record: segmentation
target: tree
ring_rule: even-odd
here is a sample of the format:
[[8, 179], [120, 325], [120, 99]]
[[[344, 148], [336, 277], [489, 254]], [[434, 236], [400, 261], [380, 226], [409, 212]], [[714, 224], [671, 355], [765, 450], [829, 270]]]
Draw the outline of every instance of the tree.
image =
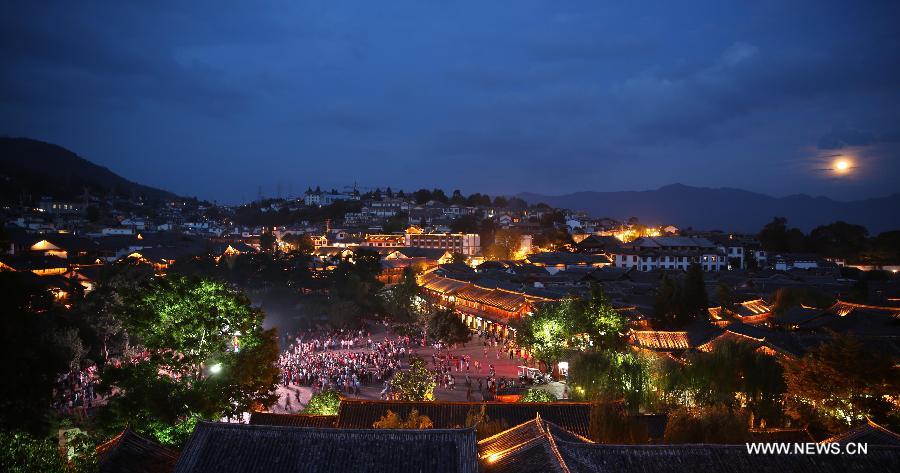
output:
[[611, 444], [643, 444], [648, 443], [649, 435], [646, 424], [640, 422], [633, 416], [629, 415], [622, 403], [611, 402], [592, 404], [589, 416], [589, 434], [592, 440], [598, 443]]
[[694, 320], [706, 318], [708, 313], [708, 301], [705, 283], [702, 270], [699, 264], [693, 262], [687, 272], [682, 293], [679, 315], [684, 317], [684, 322], [689, 322]]
[[418, 301], [419, 288], [412, 267], [405, 267], [402, 278], [399, 283], [383, 291], [382, 296], [385, 313], [389, 316], [394, 323], [403, 324], [408, 324], [416, 322], [419, 316]]
[[452, 220], [449, 226], [452, 233], [477, 233], [479, 229], [479, 219], [473, 215], [464, 215]]
[[569, 371], [569, 383], [573, 388], [573, 397], [587, 400], [603, 402], [621, 402], [629, 412], [638, 412], [640, 408], [651, 407], [655, 402], [652, 360], [645, 355], [628, 351], [620, 352], [606, 350], [581, 354], [573, 363]]
[[304, 233], [302, 234], [289, 234], [284, 237], [283, 240], [288, 246], [291, 252], [295, 252], [306, 255], [312, 254], [315, 249], [312, 239], [309, 234]]
[[847, 335], [836, 335], [833, 339], [811, 350], [798, 360], [783, 363], [785, 382], [787, 386], [786, 401], [786, 413], [794, 419], [834, 431], [853, 425], [867, 418], [890, 425], [900, 413], [891, 400], [900, 390], [900, 369], [890, 355], [883, 351], [865, 345], [857, 339]]
[[510, 229], [501, 229], [496, 231], [493, 238], [493, 242], [488, 248], [486, 253], [489, 258], [494, 259], [505, 260], [514, 259], [522, 245], [522, 236], [518, 231]]
[[493, 206], [496, 207], [500, 208], [504, 208], [507, 206], [508, 202], [506, 198], [501, 196], [496, 196], [493, 202]]
[[465, 197], [462, 195], [460, 190], [456, 189], [457, 190], [454, 190], [450, 199], [450, 203], [452, 204], [459, 205], [465, 205], [466, 201]]
[[491, 419], [486, 413], [486, 405], [482, 403], [479, 408], [472, 408], [468, 411], [466, 419], [463, 427], [468, 428], [475, 427], [477, 439], [481, 440], [492, 436], [507, 430], [510, 428], [505, 419]]
[[419, 189], [413, 193], [413, 197], [417, 205], [422, 205], [427, 203], [428, 201], [433, 200], [432, 193], [427, 189]]
[[409, 414], [405, 420], [390, 409], [386, 414], [373, 423], [373, 428], [378, 429], [428, 429], [433, 428], [433, 423], [428, 416], [419, 414], [418, 410], [413, 409]]
[[427, 333], [431, 338], [442, 341], [448, 344], [465, 343], [471, 339], [472, 333], [462, 320], [450, 309], [439, 308], [432, 311], [429, 317], [427, 325]]
[[71, 439], [67, 442], [72, 451], [65, 457], [60, 453], [59, 441], [54, 437], [50, 438], [38, 438], [22, 432], [9, 432], [0, 430], [0, 471], [8, 473], [83, 473], [94, 472], [98, 469], [96, 449], [83, 433]]
[[400, 400], [413, 401], [430, 401], [434, 399], [433, 393], [436, 383], [432, 374], [427, 368], [427, 364], [423, 359], [416, 357], [411, 357], [409, 369], [395, 373], [390, 383], [392, 390], [398, 394]]
[[519, 402], [530, 403], [546, 403], [558, 401], [558, 398], [552, 393], [543, 389], [532, 388], [528, 390], [520, 397]]
[[121, 394], [111, 397], [100, 422], [110, 431], [119, 431], [127, 425], [166, 444], [177, 446], [184, 441], [198, 419], [216, 419], [235, 416], [270, 405], [276, 401], [275, 388], [278, 372], [275, 362], [279, 354], [275, 330], [262, 330], [263, 313], [251, 307], [247, 297], [230, 289], [220, 282], [171, 276], [154, 280], [150, 287], [129, 296], [130, 315], [123, 323], [134, 342], [143, 350], [143, 355], [116, 367], [109, 367], [104, 374], [102, 389], [110, 393], [115, 386]]
[[797, 228], [787, 229], [787, 219], [783, 217], [775, 217], [772, 222], [764, 226], [758, 235], [758, 238], [763, 248], [769, 251], [776, 252], [795, 252], [804, 250], [804, 234]]
[[864, 226], [851, 224], [842, 221], [838, 221], [831, 224], [814, 228], [810, 233], [807, 239], [807, 244], [810, 249], [818, 254], [828, 257], [843, 258], [856, 258], [867, 246], [868, 231]]
[[749, 433], [748, 422], [746, 413], [720, 406], [693, 409], [681, 407], [669, 413], [668, 420], [664, 435], [664, 442], [668, 444], [708, 444], [712, 443], [731, 444], [741, 444], [749, 440]]
[[59, 343], [58, 333], [63, 319], [54, 305], [52, 295], [16, 273], [0, 272], [0, 327], [4, 342], [0, 346], [0, 357], [9, 368], [0, 379], [0, 428], [25, 431], [37, 435], [44, 435], [48, 426], [47, 412], [51, 402], [51, 394], [57, 375], [68, 370], [73, 354]]
[[340, 393], [334, 390], [323, 390], [312, 395], [308, 404], [303, 410], [303, 414], [320, 415], [337, 415], [339, 410], [340, 404], [342, 399]]
[[259, 238], [261, 251], [270, 252], [274, 250], [276, 239], [273, 233], [269, 230], [264, 230]]
[[535, 357], [543, 362], [549, 370], [568, 350], [568, 344], [571, 338], [569, 320], [566, 316], [564, 304], [557, 304], [548, 303], [539, 306], [531, 316], [513, 320], [511, 324], [515, 330], [516, 344], [531, 351]]

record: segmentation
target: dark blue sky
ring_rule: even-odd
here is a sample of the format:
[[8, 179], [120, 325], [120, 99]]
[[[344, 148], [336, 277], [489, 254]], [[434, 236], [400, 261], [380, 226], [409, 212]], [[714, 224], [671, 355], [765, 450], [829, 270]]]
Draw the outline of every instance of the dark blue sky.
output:
[[[886, 195], [900, 190], [900, 1], [613, 2], [455, 1], [294, 1], [278, 2], [171, 2], [164, 6], [130, 6], [160, 2], [55, 2], [63, 6], [5, 5], [0, 20], [0, 134], [31, 137], [58, 143], [131, 179], [184, 194], [229, 201], [255, 198], [260, 185], [265, 195], [303, 191], [309, 184], [336, 187], [352, 184], [412, 189], [424, 186], [494, 194], [527, 191], [559, 194], [579, 190], [644, 190], [675, 182], [710, 187], [738, 187], [775, 195], [806, 193], [846, 199]], [[850, 158], [856, 167], [845, 177], [828, 170], [834, 154]]]

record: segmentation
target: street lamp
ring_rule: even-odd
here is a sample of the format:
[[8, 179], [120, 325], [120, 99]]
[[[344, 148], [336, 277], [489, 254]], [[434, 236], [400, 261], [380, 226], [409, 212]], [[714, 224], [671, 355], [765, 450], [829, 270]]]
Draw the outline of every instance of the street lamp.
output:
[[222, 367], [221, 363], [215, 363], [209, 367], [209, 372], [212, 374], [217, 374], [221, 372], [222, 371]]

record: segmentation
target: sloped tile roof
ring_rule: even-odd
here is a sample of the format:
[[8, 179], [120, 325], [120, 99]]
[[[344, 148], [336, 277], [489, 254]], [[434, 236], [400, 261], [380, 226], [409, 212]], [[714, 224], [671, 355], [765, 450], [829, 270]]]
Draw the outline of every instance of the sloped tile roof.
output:
[[127, 427], [125, 430], [115, 437], [97, 447], [100, 473], [171, 473], [179, 457], [178, 453], [165, 447], [154, 441], [139, 435]]
[[331, 428], [335, 427], [337, 420], [337, 415], [320, 415], [298, 414], [281, 414], [262, 412], [253, 412], [250, 417], [249, 424], [254, 425], [285, 426], [300, 427]]
[[413, 430], [375, 429], [326, 429], [200, 422], [186, 446], [175, 468], [174, 473], [231, 473], [258, 472], [273, 473], [316, 472], [435, 472], [474, 473], [478, 471], [475, 447], [475, 429], [435, 429]]

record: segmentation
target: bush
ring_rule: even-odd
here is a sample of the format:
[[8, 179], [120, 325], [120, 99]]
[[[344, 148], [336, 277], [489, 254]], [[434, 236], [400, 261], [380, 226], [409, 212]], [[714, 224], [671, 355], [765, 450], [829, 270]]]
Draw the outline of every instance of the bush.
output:
[[546, 390], [534, 388], [528, 390], [523, 394], [519, 400], [519, 402], [556, 402], [558, 399], [554, 394]]
[[337, 415], [339, 410], [341, 399], [341, 395], [337, 391], [331, 390], [323, 390], [313, 395], [306, 407], [301, 411], [305, 414], [320, 415]]
[[682, 407], [672, 411], [669, 415], [663, 441], [668, 444], [691, 443], [741, 444], [749, 440], [748, 415], [741, 410], [731, 410], [723, 406], [715, 406], [696, 409]]

